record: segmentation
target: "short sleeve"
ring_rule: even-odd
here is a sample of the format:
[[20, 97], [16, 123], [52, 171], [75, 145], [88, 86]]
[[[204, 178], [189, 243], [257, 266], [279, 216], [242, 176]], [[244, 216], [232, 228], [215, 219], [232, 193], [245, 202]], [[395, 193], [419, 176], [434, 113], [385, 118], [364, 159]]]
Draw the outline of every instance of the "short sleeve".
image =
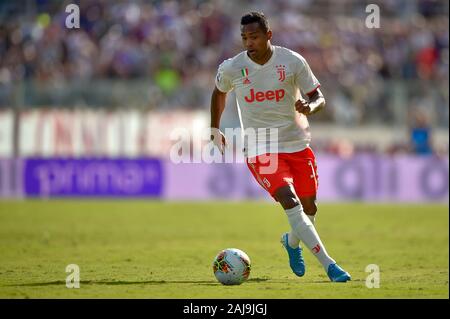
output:
[[313, 73], [308, 63], [302, 56], [298, 55], [298, 59], [297, 66], [298, 66], [297, 71], [295, 75], [295, 79], [296, 83], [300, 89], [303, 94], [308, 94], [312, 92], [320, 86], [319, 82]]
[[229, 69], [229, 60], [226, 60], [219, 66], [215, 80], [215, 84], [218, 89], [223, 92], [228, 92], [232, 90], [233, 89], [233, 85], [231, 79], [228, 69]]

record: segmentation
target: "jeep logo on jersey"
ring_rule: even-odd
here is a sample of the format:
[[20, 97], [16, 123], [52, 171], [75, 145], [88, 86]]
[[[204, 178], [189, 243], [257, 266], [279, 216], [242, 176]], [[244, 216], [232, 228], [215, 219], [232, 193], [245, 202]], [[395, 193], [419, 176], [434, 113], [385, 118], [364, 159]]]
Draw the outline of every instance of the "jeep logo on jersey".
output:
[[274, 98], [276, 102], [278, 102], [283, 99], [283, 98], [285, 94], [285, 90], [283, 89], [279, 89], [274, 91], [272, 90], [255, 92], [253, 88], [250, 91], [250, 96], [246, 96], [244, 97], [246, 102], [251, 103], [255, 101], [255, 100], [258, 102], [262, 102], [266, 100], [274, 100]]

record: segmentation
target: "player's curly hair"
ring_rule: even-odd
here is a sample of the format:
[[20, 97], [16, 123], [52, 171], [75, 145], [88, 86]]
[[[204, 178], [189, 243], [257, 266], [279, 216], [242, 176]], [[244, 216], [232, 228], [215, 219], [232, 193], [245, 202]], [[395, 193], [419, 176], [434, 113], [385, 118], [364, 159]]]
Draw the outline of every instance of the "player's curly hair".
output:
[[270, 28], [268, 21], [263, 12], [250, 12], [241, 17], [241, 25], [245, 25], [257, 22], [264, 32], [269, 32]]

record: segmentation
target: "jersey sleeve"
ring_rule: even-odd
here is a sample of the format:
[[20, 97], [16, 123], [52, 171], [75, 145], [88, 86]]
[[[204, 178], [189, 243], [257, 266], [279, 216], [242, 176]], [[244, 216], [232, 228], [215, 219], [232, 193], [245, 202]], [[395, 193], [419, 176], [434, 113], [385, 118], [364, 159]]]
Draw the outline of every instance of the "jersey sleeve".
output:
[[231, 79], [230, 72], [230, 60], [226, 60], [219, 66], [215, 80], [215, 84], [218, 89], [223, 92], [227, 92], [231, 91], [234, 87]]
[[297, 70], [295, 76], [295, 80], [297, 85], [300, 89], [303, 94], [307, 94], [312, 92], [320, 86], [319, 82], [313, 73], [308, 63], [302, 56], [298, 55], [297, 66]]

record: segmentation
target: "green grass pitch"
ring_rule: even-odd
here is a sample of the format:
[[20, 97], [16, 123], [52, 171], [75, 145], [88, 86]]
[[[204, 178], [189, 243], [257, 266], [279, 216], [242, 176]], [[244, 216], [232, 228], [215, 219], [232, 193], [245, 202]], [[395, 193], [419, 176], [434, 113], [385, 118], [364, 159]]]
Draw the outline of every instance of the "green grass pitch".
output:
[[[207, 203], [144, 201], [28, 201], [18, 202], [0, 201], [0, 298], [448, 298], [449, 258], [448, 233], [448, 205], [357, 204], [320, 204], [316, 226], [328, 251], [353, 277], [349, 283], [330, 283], [324, 271], [309, 251], [305, 251], [306, 273], [301, 279], [292, 274], [288, 265], [287, 256], [279, 241], [280, 234], [289, 228], [283, 210], [274, 203], [258, 202], [211, 202]], [[212, 261], [218, 250], [233, 247], [244, 250], [251, 257], [252, 269], [249, 281], [239, 286], [223, 286], [216, 281], [212, 271]], [[79, 289], [66, 289], [67, 264], [77, 264], [80, 268], [81, 285]], [[377, 264], [380, 269], [380, 288], [367, 289], [365, 267], [370, 264]]]

